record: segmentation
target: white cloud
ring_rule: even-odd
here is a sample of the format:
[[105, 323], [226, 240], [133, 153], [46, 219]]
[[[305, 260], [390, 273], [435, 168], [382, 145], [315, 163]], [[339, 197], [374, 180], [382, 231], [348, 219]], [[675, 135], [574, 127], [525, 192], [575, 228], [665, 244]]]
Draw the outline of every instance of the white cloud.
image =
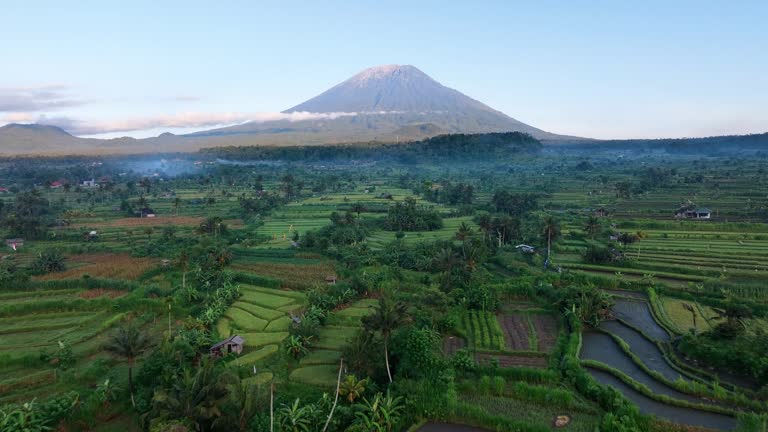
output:
[[14, 122], [37, 123], [58, 126], [75, 135], [94, 135], [121, 132], [129, 132], [156, 129], [192, 129], [209, 128], [241, 124], [248, 122], [290, 121], [321, 120], [328, 120], [348, 116], [356, 115], [356, 113], [319, 113], [301, 112], [283, 113], [273, 112], [251, 113], [239, 113], [235, 112], [215, 113], [188, 112], [183, 113], [112, 120], [84, 120], [61, 116], [50, 117], [45, 115], [34, 115], [27, 113], [11, 113], [2, 118], [7, 122]]

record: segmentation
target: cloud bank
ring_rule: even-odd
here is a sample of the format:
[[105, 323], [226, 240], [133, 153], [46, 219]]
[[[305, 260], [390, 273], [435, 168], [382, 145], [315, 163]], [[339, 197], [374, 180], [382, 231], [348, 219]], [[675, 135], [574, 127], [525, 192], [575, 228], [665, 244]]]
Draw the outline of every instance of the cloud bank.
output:
[[57, 126], [74, 135], [95, 135], [122, 132], [127, 132], [157, 129], [185, 129], [208, 128], [227, 126], [253, 122], [287, 121], [291, 122], [313, 120], [330, 120], [346, 116], [353, 116], [357, 114], [348, 112], [326, 113], [295, 112], [287, 113], [270, 112], [252, 113], [240, 113], [234, 112], [214, 113], [188, 112], [184, 113], [111, 120], [84, 120], [61, 116], [34, 115], [27, 113], [14, 113], [4, 116], [3, 120], [7, 122], [34, 123]]
[[0, 113], [23, 113], [48, 111], [77, 106], [84, 104], [83, 101], [70, 98], [66, 93], [68, 87], [61, 85], [47, 85], [49, 86], [26, 87], [0, 88]]

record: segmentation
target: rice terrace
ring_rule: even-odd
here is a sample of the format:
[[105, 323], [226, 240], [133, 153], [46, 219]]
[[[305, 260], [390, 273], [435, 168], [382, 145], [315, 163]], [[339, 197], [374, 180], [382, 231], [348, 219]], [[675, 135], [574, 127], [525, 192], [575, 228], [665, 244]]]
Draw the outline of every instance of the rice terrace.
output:
[[[42, 1], [3, 5], [4, 67], [0, 69], [0, 432], [768, 432], [768, 133], [766, 129], [766, 4], [759, 2], [590, 3], [458, 2], [325, 2], [206, 4], [187, 2], [86, 4]], [[418, 61], [425, 71], [408, 64], [365, 65], [385, 59]]]

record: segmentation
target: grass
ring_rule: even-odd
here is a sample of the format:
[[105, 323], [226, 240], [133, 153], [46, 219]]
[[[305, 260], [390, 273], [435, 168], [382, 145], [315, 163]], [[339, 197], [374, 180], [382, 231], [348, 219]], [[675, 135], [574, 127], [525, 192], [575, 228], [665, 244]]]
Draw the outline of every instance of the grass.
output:
[[[664, 312], [677, 332], [681, 334], [688, 333], [690, 329], [694, 329], [699, 333], [707, 331], [711, 329], [709, 322], [702, 314], [698, 306], [695, 302], [690, 302], [668, 297], [664, 297], [661, 302], [664, 308]], [[685, 309], [684, 305], [689, 305], [694, 309], [694, 314], [689, 311]], [[695, 329], [693, 324], [693, 315], [695, 314], [696, 318], [696, 324]], [[708, 316], [714, 316], [714, 311]]]
[[230, 307], [225, 313], [226, 317], [231, 320], [233, 327], [248, 331], [261, 331], [265, 329], [269, 321], [257, 317], [243, 310], [236, 307]]
[[562, 408], [546, 406], [539, 403], [504, 397], [476, 395], [462, 395], [459, 399], [463, 402], [479, 406], [490, 414], [524, 421], [528, 423], [550, 427], [557, 415], [567, 415], [571, 417], [571, 423], [564, 430], [575, 432], [592, 432], [597, 429], [600, 423], [600, 417], [594, 414], [575, 411], [573, 408]]
[[332, 387], [336, 385], [338, 374], [338, 365], [311, 365], [298, 368], [291, 372], [289, 376], [290, 380], [301, 382], [307, 384], [324, 387]]
[[254, 363], [264, 359], [270, 356], [278, 351], [278, 344], [271, 344], [241, 356], [234, 361], [239, 365], [244, 366], [248, 366]]
[[247, 286], [241, 286], [241, 292], [242, 294], [240, 300], [270, 309], [274, 309], [295, 303], [295, 299], [279, 295], [270, 294], [254, 290], [250, 290]]

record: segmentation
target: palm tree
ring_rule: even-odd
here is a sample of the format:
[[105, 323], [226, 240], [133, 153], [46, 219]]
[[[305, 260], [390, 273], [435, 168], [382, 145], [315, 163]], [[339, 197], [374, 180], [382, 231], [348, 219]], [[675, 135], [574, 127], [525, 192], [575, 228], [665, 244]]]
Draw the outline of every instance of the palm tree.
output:
[[368, 383], [368, 379], [358, 380], [355, 375], [346, 375], [345, 379], [341, 382], [340, 391], [339, 391], [341, 395], [346, 397], [346, 398], [350, 403], [354, 403], [357, 399], [361, 397], [365, 391]]
[[182, 203], [182, 202], [181, 198], [177, 197], [174, 199], [173, 206], [175, 211], [175, 215], [178, 216], [179, 208], [181, 207]]
[[386, 295], [380, 298], [373, 313], [363, 318], [363, 325], [366, 330], [370, 332], [380, 332], [383, 340], [386, 369], [390, 384], [393, 381], [391, 373], [388, 355], [388, 345], [392, 332], [406, 321], [407, 317], [407, 307], [405, 303], [401, 302], [392, 302]]
[[144, 353], [150, 347], [150, 341], [146, 335], [137, 327], [133, 325], [119, 327], [111, 336], [104, 346], [105, 350], [114, 356], [126, 360], [128, 364], [128, 385], [132, 403], [135, 407], [133, 382], [132, 370], [135, 365], [136, 359]]
[[250, 430], [249, 424], [252, 418], [259, 412], [266, 408], [267, 403], [266, 398], [266, 394], [262, 392], [262, 388], [248, 383], [245, 381], [241, 381], [230, 386], [230, 404], [234, 407], [237, 416], [235, 430], [244, 432]]
[[547, 262], [551, 261], [550, 260], [551, 254], [551, 246], [552, 242], [558, 238], [561, 233], [559, 224], [553, 217], [549, 216], [544, 219], [544, 225], [543, 234], [547, 241]]
[[153, 409], [157, 416], [163, 416], [172, 419], [187, 419], [193, 422], [197, 430], [208, 430], [206, 426], [222, 415], [220, 407], [226, 402], [229, 395], [228, 383], [232, 381], [231, 376], [215, 368], [213, 361], [206, 361], [194, 373], [189, 369], [185, 369], [184, 374], [174, 382], [170, 389], [161, 388], [155, 391], [153, 398]]
[[185, 290], [186, 288], [186, 275], [189, 269], [190, 257], [189, 252], [185, 249], [179, 253], [179, 255], [176, 260], [177, 266], [181, 269], [182, 273], [182, 289]]
[[457, 231], [455, 234], [455, 238], [460, 241], [465, 242], [472, 234], [472, 229], [464, 222], [462, 222]]
[[598, 234], [602, 228], [601, 223], [599, 218], [593, 215], [589, 216], [585, 224], [584, 230], [590, 238], [594, 238]]

